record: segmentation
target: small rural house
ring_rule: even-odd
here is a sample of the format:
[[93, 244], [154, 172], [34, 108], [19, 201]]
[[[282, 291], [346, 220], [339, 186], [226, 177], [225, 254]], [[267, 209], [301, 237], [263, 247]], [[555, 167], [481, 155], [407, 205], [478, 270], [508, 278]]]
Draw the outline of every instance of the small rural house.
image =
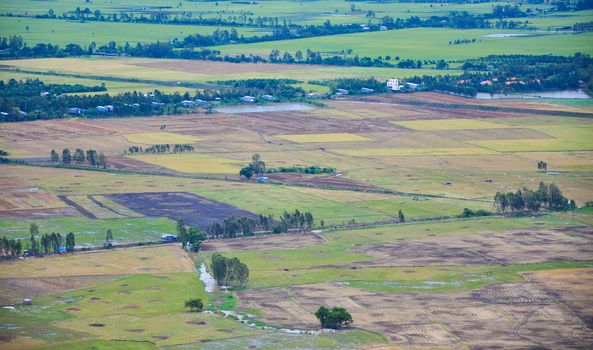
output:
[[406, 82], [405, 85], [408, 88], [413, 89], [417, 89], [419, 85], [419, 84], [408, 82]]
[[380, 31], [387, 31], [387, 27], [383, 25], [380, 26]]
[[257, 177], [256, 180], [257, 183], [269, 183], [272, 181], [267, 177], [261, 176], [263, 177]]
[[364, 88], [361, 88], [360, 92], [365, 94], [369, 94], [374, 92], [374, 90], [370, 88], [362, 87]]
[[73, 108], [69, 108], [68, 110], [68, 114], [73, 115], [79, 115], [84, 111], [80, 108], [75, 107]]
[[345, 89], [337, 89], [336, 92], [336, 94], [347, 95], [349, 94], [349, 91]]
[[391, 78], [393, 79], [389, 79], [386, 84], [392, 91], [400, 91], [401, 87], [399, 83], [399, 79], [397, 78]]
[[206, 108], [210, 107], [209, 106], [208, 102], [200, 99], [196, 99], [194, 102], [198, 107]]
[[102, 113], [107, 112], [107, 108], [104, 106], [98, 106], [96, 107], [97, 111]]
[[42, 91], [40, 94], [41, 97], [44, 97], [52, 95], [50, 93], [46, 91]]
[[244, 96], [240, 98], [241, 102], [248, 103], [254, 103], [256, 102], [256, 98], [251, 96]]
[[268, 101], [274, 101], [275, 99], [275, 97], [271, 95], [263, 95], [262, 98], [263, 100]]
[[183, 107], [189, 108], [194, 106], [196, 102], [188, 100], [184, 100], [180, 102]]
[[162, 234], [161, 237], [161, 241], [162, 243], [166, 243], [175, 242], [177, 237], [171, 234]]

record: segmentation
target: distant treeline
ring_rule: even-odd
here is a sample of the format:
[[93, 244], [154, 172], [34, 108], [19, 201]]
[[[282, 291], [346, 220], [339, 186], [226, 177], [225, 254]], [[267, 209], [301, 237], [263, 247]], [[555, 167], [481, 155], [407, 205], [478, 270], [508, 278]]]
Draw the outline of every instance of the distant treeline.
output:
[[240, 236], [247, 237], [254, 236], [257, 231], [270, 232], [277, 234], [287, 232], [292, 229], [311, 229], [314, 223], [314, 218], [312, 214], [308, 212], [302, 212], [297, 209], [293, 212], [289, 212], [285, 211], [281, 217], [279, 222], [275, 221], [272, 215], [260, 215], [256, 218], [246, 217], [238, 217], [230, 216], [226, 218], [221, 222], [216, 221], [209, 226], [207, 230], [208, 235], [213, 238], [234, 238]]
[[509, 212], [516, 214], [528, 212], [533, 213], [545, 209], [552, 211], [559, 211], [573, 209], [576, 207], [575, 202], [564, 197], [559, 188], [553, 183], [548, 185], [540, 181], [538, 189], [534, 191], [524, 187], [514, 192], [503, 193], [498, 191], [494, 197], [494, 203], [498, 212], [503, 214]]
[[123, 154], [133, 154], [142, 153], [149, 154], [172, 153], [177, 153], [194, 152], [194, 146], [190, 144], [174, 144], [173, 146], [169, 144], [158, 144], [156, 145], [152, 145], [144, 149], [140, 146], [132, 146], [127, 149]]
[[[115, 95], [103, 94], [85, 95], [63, 95], [48, 94], [43, 96], [36, 92], [49, 90], [54, 85], [47, 85], [38, 80], [17, 81], [12, 79], [6, 83], [0, 80], [0, 122], [13, 122], [34, 120], [63, 118], [67, 115], [87, 117], [110, 117], [164, 115], [179, 114], [196, 111], [199, 106], [191, 107], [186, 107], [181, 103], [188, 100], [213, 101], [229, 103], [239, 103], [241, 97], [248, 95], [257, 97], [272, 94], [275, 101], [302, 99], [305, 95], [303, 88], [290, 86], [287, 82], [293, 81], [277, 81], [273, 79], [252, 79], [245, 81], [234, 81], [224, 85], [217, 89], [197, 90], [193, 96], [187, 92], [183, 95], [178, 93], [168, 94], [156, 90], [150, 93], [131, 92]], [[77, 90], [66, 85], [60, 85], [60, 90]], [[29, 87], [33, 88], [35, 92], [24, 95]], [[90, 92], [103, 87], [91, 87]]]
[[265, 170], [265, 173], [294, 173], [317, 174], [322, 174], [327, 173], [329, 174], [337, 172], [335, 168], [327, 167], [314, 166], [304, 167], [293, 166], [291, 167], [287, 167], [269, 168]]

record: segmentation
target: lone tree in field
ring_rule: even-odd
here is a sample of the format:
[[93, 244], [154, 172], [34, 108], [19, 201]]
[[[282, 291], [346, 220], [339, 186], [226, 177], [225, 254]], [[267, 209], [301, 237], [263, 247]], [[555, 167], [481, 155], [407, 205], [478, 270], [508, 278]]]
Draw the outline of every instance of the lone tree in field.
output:
[[31, 223], [30, 226], [29, 230], [31, 235], [38, 235], [39, 233], [39, 229], [37, 224], [35, 223]]
[[252, 166], [248, 166], [241, 169], [239, 174], [241, 175], [239, 176], [243, 176], [249, 180], [253, 175], [254, 173], [252, 168], [250, 167]]
[[51, 161], [55, 163], [59, 163], [60, 161], [60, 157], [58, 153], [53, 149], [52, 148], [50, 155]]
[[195, 312], [199, 312], [203, 311], [204, 307], [203, 303], [201, 299], [193, 298], [195, 299], [190, 299], [185, 301], [185, 306], [187, 309], [188, 307], [190, 311]]
[[106, 230], [105, 242], [105, 246], [106, 248], [110, 248], [112, 247], [113, 235], [111, 230], [109, 229]]
[[544, 161], [539, 161], [537, 165], [538, 166], [538, 170], [543, 171], [547, 171], [547, 163]]
[[398, 218], [399, 222], [404, 223], [405, 221], [405, 217], [403, 211], [400, 209], [398, 213]]
[[338, 329], [352, 323], [353, 322], [352, 317], [344, 308], [335, 307], [330, 310], [322, 305], [317, 311], [315, 315], [320, 322], [322, 327], [323, 328]]

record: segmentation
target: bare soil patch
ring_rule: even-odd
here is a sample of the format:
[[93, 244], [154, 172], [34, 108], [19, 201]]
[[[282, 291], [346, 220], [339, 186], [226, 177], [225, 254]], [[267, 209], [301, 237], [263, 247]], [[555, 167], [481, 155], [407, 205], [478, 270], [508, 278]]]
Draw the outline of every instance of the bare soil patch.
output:
[[581, 268], [579, 269], [566, 269], [528, 272], [522, 273], [528, 280], [536, 284], [550, 294], [556, 297], [567, 306], [593, 329], [593, 268]]
[[397, 243], [355, 247], [353, 251], [378, 257], [378, 260], [353, 265], [409, 266], [428, 265], [462, 265], [526, 263], [530, 263], [563, 260], [593, 260], [593, 227], [578, 227], [555, 229], [529, 229], [511, 230], [500, 232], [491, 232], [468, 236], [436, 237], [431, 237]]
[[209, 225], [216, 221], [221, 221], [230, 216], [240, 217], [242, 216], [255, 217], [255, 214], [224, 203], [215, 201], [208, 198], [189, 193], [181, 192], [156, 192], [152, 193], [125, 193], [108, 195], [108, 197], [138, 213], [148, 216], [165, 217], [175, 220], [182, 218], [186, 224], [199, 226], [202, 230], [206, 230]]
[[323, 239], [315, 234], [309, 233], [297, 234], [284, 234], [230, 239], [220, 240], [206, 240], [201, 246], [201, 251], [210, 252], [210, 251], [221, 252], [227, 251], [256, 250], [281, 249], [293, 249], [316, 245], [322, 243]]
[[[346, 307], [353, 316], [355, 326], [385, 334], [392, 343], [403, 345], [436, 345], [453, 347], [524, 348], [538, 347], [547, 348], [586, 348], [593, 340], [593, 334], [579, 318], [573, 315], [570, 310], [559, 305], [555, 299], [528, 283], [509, 283], [496, 286], [485, 287], [474, 292], [430, 293], [401, 293], [393, 294], [370, 292], [340, 285], [328, 284], [297, 286], [286, 288], [257, 289], [238, 292], [242, 307], [246, 309], [258, 308], [263, 311], [263, 321], [288, 327], [318, 329], [318, 322], [313, 314], [320, 305]], [[529, 300], [523, 300], [520, 292], [529, 292]], [[515, 295], [519, 300], [513, 300]]]
[[277, 173], [266, 175], [273, 181], [280, 182], [292, 185], [300, 185], [320, 187], [322, 188], [327, 187], [345, 189], [357, 189], [361, 190], [376, 189], [380, 189], [380, 187], [370, 185], [366, 185], [344, 177], [335, 174], [329, 175], [323, 175], [319, 176], [306, 174], [294, 173]]
[[0, 304], [9, 304], [22, 302], [23, 298], [30, 298], [48, 294], [83, 288], [114, 278], [114, 276], [57, 276], [54, 277], [18, 278], [4, 278], [0, 279]]

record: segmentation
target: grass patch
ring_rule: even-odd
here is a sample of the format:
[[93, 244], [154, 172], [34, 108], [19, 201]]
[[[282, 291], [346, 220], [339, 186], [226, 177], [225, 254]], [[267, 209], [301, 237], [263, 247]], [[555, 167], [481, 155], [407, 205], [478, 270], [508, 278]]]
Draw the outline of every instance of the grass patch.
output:
[[177, 144], [194, 143], [200, 140], [195, 137], [189, 135], [185, 135], [176, 133], [166, 132], [146, 132], [144, 133], [126, 134], [122, 135], [129, 141], [134, 143], [147, 144]]
[[371, 141], [371, 139], [359, 135], [347, 133], [332, 133], [330, 134], [306, 134], [284, 135], [278, 135], [280, 138], [294, 142], [301, 143], [311, 143], [334, 142], [362, 142]]
[[483, 129], [504, 128], [508, 128], [508, 126], [481, 120], [473, 119], [438, 119], [434, 120], [422, 120], [400, 121], [395, 121], [391, 123], [410, 129], [422, 131], [453, 130], [472, 129]]
[[75, 234], [77, 246], [101, 246], [105, 238], [105, 232], [108, 228], [112, 230], [115, 242], [118, 243], [124, 243], [160, 240], [161, 233], [173, 233], [175, 230], [175, 223], [167, 218], [157, 217], [150, 217], [115, 219], [95, 220], [84, 217], [51, 217], [53, 218], [34, 219], [0, 220], [0, 235], [5, 235], [10, 238], [18, 238], [26, 240], [30, 238], [29, 229], [30, 223], [37, 223], [40, 233], [60, 232], [64, 235], [72, 231]]
[[237, 161], [231, 159], [208, 155], [192, 153], [194, 154], [176, 154], [154, 155], [141, 155], [129, 157], [146, 163], [160, 166], [177, 171], [187, 173], [225, 174], [237, 174], [240, 168], [240, 166]]
[[445, 156], [468, 155], [485, 155], [498, 153], [497, 151], [476, 147], [442, 147], [440, 148], [370, 148], [348, 149], [332, 149], [333, 152], [349, 156], [364, 157], [381, 157], [404, 156]]

